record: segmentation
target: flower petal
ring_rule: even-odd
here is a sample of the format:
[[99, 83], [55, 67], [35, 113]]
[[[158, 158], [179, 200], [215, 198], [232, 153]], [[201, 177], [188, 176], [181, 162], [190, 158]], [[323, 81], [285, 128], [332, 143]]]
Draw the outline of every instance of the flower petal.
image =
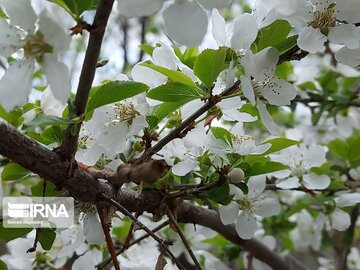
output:
[[326, 153], [325, 148], [319, 145], [312, 145], [307, 149], [305, 145], [301, 143], [300, 148], [303, 155], [303, 159], [302, 163], [305, 169], [308, 169], [314, 167], [318, 167], [322, 165], [322, 164], [326, 162], [326, 156], [325, 158]]
[[44, 35], [44, 40], [53, 47], [53, 52], [67, 51], [69, 49], [69, 45], [71, 40], [71, 36], [67, 34], [65, 34], [64, 29], [58, 24], [50, 17], [45, 13], [47, 12], [42, 12], [39, 17], [39, 28], [40, 32]]
[[67, 99], [71, 89], [70, 79], [68, 67], [63, 63], [57, 60], [57, 56], [53, 54], [51, 55], [44, 55], [44, 58], [42, 64], [43, 69], [46, 76], [52, 92], [57, 99], [64, 104]]
[[119, 14], [123, 15], [127, 17], [137, 17], [148, 16], [153, 14], [159, 10], [160, 10], [163, 5], [164, 1], [165, 0], [118, 0], [118, 8]]
[[338, 200], [337, 202], [337, 206], [341, 207], [345, 207], [352, 206], [358, 203], [360, 203], [360, 193], [351, 193], [347, 194], [344, 194], [340, 195]]
[[101, 224], [96, 216], [92, 214], [86, 214], [84, 218], [84, 235], [86, 239], [89, 244], [103, 244], [104, 242], [104, 235]]
[[269, 104], [281, 106], [284, 105], [290, 105], [290, 101], [294, 99], [296, 96], [296, 90], [294, 86], [290, 83], [284, 80], [282, 80], [278, 78], [274, 78], [267, 84], [265, 86], [261, 91], [262, 96], [269, 102]]
[[16, 51], [17, 51], [17, 47], [20, 43], [21, 41], [19, 33], [20, 31], [16, 28], [10, 25], [5, 21], [7, 20], [0, 19], [0, 55], [7, 57], [9, 56]]
[[252, 199], [256, 198], [265, 190], [266, 180], [266, 175], [258, 175], [256, 176], [251, 176], [249, 179], [247, 184], [248, 186], [249, 191], [248, 192], [248, 197]]
[[37, 19], [37, 17], [31, 5], [31, 1], [27, 0], [18, 0], [14, 1], [4, 0], [0, 0], [0, 5], [4, 8], [10, 19], [12, 25], [20, 26], [23, 29], [31, 33], [34, 32], [35, 27], [35, 23]]
[[58, 101], [54, 96], [50, 89], [48, 88], [42, 93], [41, 98], [41, 110], [42, 110], [44, 114], [57, 116], [60, 117], [62, 116], [62, 113], [65, 107], [65, 106]]
[[241, 87], [242, 91], [245, 97], [250, 101], [252, 105], [255, 105], [255, 94], [253, 88], [249, 79], [242, 75], [241, 77], [240, 75]]
[[257, 223], [254, 215], [246, 213], [244, 210], [238, 217], [236, 221], [235, 227], [236, 231], [240, 237], [240, 238], [245, 239], [251, 239], [254, 235], [257, 229]]
[[189, 47], [193, 47], [198, 46], [201, 42], [207, 31], [207, 25], [208, 21], [207, 16], [205, 12], [195, 1], [191, 2], [187, 1], [176, 1], [171, 5], [163, 11], [164, 26], [165, 30], [168, 35], [177, 42], [181, 44]]
[[213, 9], [211, 8], [218, 9], [224, 8], [232, 1], [230, 0], [196, 0], [206, 9]]
[[213, 9], [212, 14], [212, 33], [219, 47], [222, 46], [227, 46], [229, 45], [228, 42], [226, 30], [226, 26], [224, 18], [222, 17], [217, 9]]
[[240, 15], [234, 20], [233, 31], [233, 33], [230, 41], [231, 45], [232, 48], [236, 50], [241, 50], [243, 49], [248, 50], [250, 49], [250, 45], [254, 42], [257, 36], [258, 32], [257, 24], [255, 16], [253, 14], [245, 13]]
[[352, 67], [356, 67], [360, 65], [360, 48], [356, 49], [350, 49], [346, 47], [344, 47], [335, 53], [335, 59], [339, 62], [345, 65], [351, 66]]
[[32, 86], [32, 75], [35, 68], [33, 59], [29, 59], [24, 61], [18, 61], [12, 62], [0, 81], [0, 102], [3, 107], [6, 111], [12, 110], [16, 106], [22, 105], [26, 102]]
[[351, 224], [350, 215], [344, 211], [338, 208], [335, 208], [334, 212], [331, 215], [331, 219], [332, 227], [337, 230], [339, 231], [343, 231], [347, 229], [350, 225]]
[[254, 211], [256, 215], [259, 215], [263, 217], [267, 217], [279, 214], [280, 210], [280, 206], [279, 201], [275, 198], [264, 198], [264, 199], [256, 201], [253, 204]]
[[351, 49], [355, 49], [359, 47], [360, 43], [360, 32], [359, 30], [355, 25], [351, 24], [340, 24], [330, 29], [330, 31], [328, 37], [329, 41], [333, 43], [341, 45], [345, 45], [349, 48]]
[[308, 189], [317, 189], [322, 190], [328, 187], [330, 183], [331, 182], [329, 177], [326, 175], [319, 175], [312, 173], [308, 174], [303, 175], [303, 182], [304, 186]]
[[255, 68], [255, 74], [252, 74], [258, 82], [259, 81], [265, 81], [274, 76], [279, 57], [279, 53], [278, 50], [273, 47], [268, 47], [255, 54], [253, 60], [254, 60]]
[[224, 225], [228, 225], [234, 223], [239, 213], [239, 207], [237, 203], [233, 202], [229, 203], [231, 204], [225, 205], [221, 205], [219, 208], [219, 215], [221, 220]]
[[292, 177], [284, 179], [279, 179], [276, 184], [276, 187], [283, 189], [290, 189], [299, 187], [300, 183], [299, 182], [299, 178], [295, 176]]
[[265, 127], [268, 129], [270, 133], [274, 135], [278, 135], [280, 134], [280, 130], [279, 126], [275, 123], [270, 114], [267, 110], [265, 105], [262, 101], [258, 100], [257, 103], [257, 108], [259, 112], [261, 119]]
[[191, 171], [197, 167], [198, 163], [198, 162], [194, 160], [187, 159], [183, 161], [181, 161], [179, 162], [172, 167], [172, 173], [175, 175], [180, 176], [184, 176]]
[[324, 44], [327, 39], [327, 37], [321, 33], [319, 29], [315, 29], [311, 27], [307, 27], [302, 31], [300, 32], [297, 43], [299, 47], [300, 48], [311, 53], [315, 53], [319, 52], [323, 50]]

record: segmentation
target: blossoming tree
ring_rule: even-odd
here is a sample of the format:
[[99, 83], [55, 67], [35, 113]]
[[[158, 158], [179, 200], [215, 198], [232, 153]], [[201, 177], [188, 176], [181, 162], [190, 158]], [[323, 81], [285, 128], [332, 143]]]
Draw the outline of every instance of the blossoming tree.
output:
[[0, 269], [248, 269], [324, 269], [351, 270], [360, 269], [359, 227], [360, 179], [360, 0], [268, 0], [242, 1], [220, 0], [96, 0], [86, 1], [64, 0], [0, 0], [0, 162], [3, 196], [69, 196], [75, 199], [76, 219], [74, 225], [68, 228], [0, 228], [2, 243]]

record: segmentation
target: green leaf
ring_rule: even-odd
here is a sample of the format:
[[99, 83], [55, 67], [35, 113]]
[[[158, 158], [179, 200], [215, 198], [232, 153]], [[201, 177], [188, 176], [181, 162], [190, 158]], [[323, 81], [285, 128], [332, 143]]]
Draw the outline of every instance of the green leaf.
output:
[[227, 129], [220, 127], [214, 127], [210, 129], [215, 138], [218, 139], [229, 141], [231, 141], [232, 135]]
[[132, 97], [136, 95], [148, 91], [148, 86], [142, 83], [131, 81], [112, 81], [103, 85], [98, 89], [93, 94], [89, 100], [87, 107], [87, 113], [95, 109], [104, 105], [109, 104], [123, 100]]
[[5, 166], [1, 174], [1, 177], [3, 181], [19, 180], [24, 178], [28, 176], [31, 172], [27, 170], [18, 164], [16, 163], [10, 163]]
[[[261, 29], [255, 42], [257, 52], [261, 51], [262, 50], [267, 47], [277, 47], [278, 43], [280, 45], [287, 37], [292, 27], [291, 26], [289, 22], [284, 20], [276, 20], [276, 21], [269, 25]], [[294, 37], [288, 42], [293, 42]], [[282, 47], [286, 47], [285, 45], [281, 45], [280, 48]]]
[[263, 174], [277, 171], [281, 170], [288, 169], [288, 167], [281, 163], [270, 161], [265, 162], [267, 163], [259, 162], [254, 162], [256, 163], [252, 164], [251, 169], [246, 175], [247, 176], [252, 176], [259, 175]]
[[52, 126], [52, 127], [45, 129], [41, 134], [41, 138], [47, 142], [47, 144], [53, 143], [57, 143], [59, 145], [61, 144], [64, 138], [64, 130], [59, 126]]
[[6, 242], [23, 236], [27, 234], [33, 230], [32, 228], [5, 228], [4, 229], [3, 224], [1, 221], [0, 228], [0, 239]]
[[0, 270], [8, 270], [8, 267], [4, 261], [0, 260]]
[[281, 55], [285, 53], [297, 45], [297, 43], [298, 35], [293, 35], [280, 42], [273, 46], [280, 52], [280, 56]]
[[272, 146], [263, 154], [261, 155], [266, 155], [271, 153], [276, 152], [285, 148], [290, 147], [290, 146], [299, 144], [299, 142], [297, 141], [285, 138], [274, 138], [276, 139], [271, 139], [264, 142], [263, 144], [268, 143], [270, 143]]
[[207, 49], [202, 52], [196, 59], [194, 65], [194, 73], [203, 83], [207, 88], [207, 89], [211, 89], [212, 85], [217, 78], [221, 71], [222, 71], [226, 56], [227, 48], [222, 47], [217, 50], [211, 49]]
[[349, 145], [345, 142], [339, 139], [338, 139], [331, 141], [328, 145], [328, 147], [331, 152], [332, 153], [339, 158], [347, 160], [349, 154], [350, 148], [349, 150]]
[[8, 19], [8, 17], [5, 13], [1, 7], [0, 9], [0, 19]]
[[56, 234], [55, 229], [45, 228], [41, 228], [39, 233], [38, 235], [38, 239], [41, 245], [44, 250], [50, 250], [56, 237]]
[[206, 194], [208, 194], [208, 198], [218, 203], [220, 203], [226, 205], [230, 203], [232, 198], [233, 197], [229, 195], [230, 189], [229, 185], [228, 184], [224, 184], [219, 187], [212, 189]]
[[23, 121], [25, 119], [22, 117], [23, 113], [22, 110], [19, 108], [13, 110], [9, 112], [6, 112], [2, 106], [0, 104], [0, 118], [1, 118], [7, 121], [7, 122], [15, 127], [19, 127]]
[[311, 204], [312, 206], [312, 202], [301, 202], [303, 203], [299, 202], [301, 203], [297, 203], [290, 208], [286, 213], [285, 215], [285, 219], [287, 219], [296, 213], [300, 212], [301, 210], [306, 208], [310, 206]]
[[175, 82], [173, 83], [171, 82], [164, 85], [159, 86], [148, 92], [147, 96], [152, 99], [167, 102], [174, 102], [189, 101], [202, 98], [206, 96], [206, 93], [198, 87], [193, 87], [179, 83]]
[[355, 136], [353, 137], [349, 137], [347, 141], [349, 146], [349, 150], [348, 157], [349, 161], [354, 162], [356, 162], [360, 160], [360, 150], [359, 152], [360, 146], [360, 136], [355, 137]]
[[76, 121], [78, 120], [74, 119], [63, 118], [51, 115], [39, 115], [32, 120], [28, 122], [24, 123], [23, 128], [26, 131], [33, 130], [38, 127], [53, 126], [68, 125], [74, 123], [78, 122]]
[[160, 122], [170, 114], [178, 109], [187, 102], [185, 101], [182, 101], [178, 102], [166, 102], [156, 106], [152, 108], [152, 111], [148, 117], [147, 115], [147, 119], [149, 126], [149, 128], [152, 129], [156, 127]]
[[85, 0], [87, 1], [81, 0], [47, 0], [49, 1], [57, 4], [63, 8], [76, 20], [78, 20], [83, 12], [87, 10], [91, 10], [96, 9], [98, 1], [99, 0]]
[[176, 47], [173, 47], [175, 53], [177, 57], [178, 57], [180, 61], [191, 69], [193, 69], [194, 64], [196, 59], [198, 55], [198, 51], [199, 51], [198, 47], [190, 48], [185, 49], [184, 53], [182, 53], [180, 49]]
[[156, 65], [153, 64], [149, 62], [144, 62], [146, 63], [140, 64], [146, 67], [148, 67], [162, 74], [167, 77], [172, 81], [174, 82], [178, 82], [192, 87], [196, 87], [196, 85], [194, 81], [189, 77], [180, 71], [176, 70], [172, 70]]
[[144, 52], [150, 56], [152, 56], [153, 50], [156, 48], [148, 44], [144, 43], [144, 44], [139, 45], [140, 49]]

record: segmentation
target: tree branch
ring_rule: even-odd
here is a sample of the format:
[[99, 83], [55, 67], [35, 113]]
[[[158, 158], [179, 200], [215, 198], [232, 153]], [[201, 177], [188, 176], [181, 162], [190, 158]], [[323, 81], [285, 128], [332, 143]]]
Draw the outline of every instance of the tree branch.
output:
[[[15, 128], [4, 122], [0, 122], [0, 154], [7, 157], [17, 163], [55, 184], [68, 190], [70, 195], [80, 201], [88, 202], [97, 205], [104, 205], [103, 197], [110, 198], [114, 198], [118, 197], [117, 201], [130, 212], [145, 211], [152, 213], [158, 211], [163, 198], [161, 193], [156, 190], [151, 190], [145, 191], [137, 198], [135, 198], [135, 191], [129, 189], [121, 188], [117, 197], [111, 186], [93, 177], [81, 168], [75, 168], [70, 176], [67, 175], [70, 167], [70, 162], [62, 162], [56, 153], [52, 152], [35, 141], [26, 137]], [[280, 256], [255, 239], [247, 240], [240, 239], [235, 230], [234, 226], [226, 226], [222, 224], [216, 211], [203, 208], [184, 202], [180, 207], [178, 214], [178, 218], [180, 222], [197, 224], [205, 226], [216, 231], [234, 243], [242, 246], [256, 257], [276, 269], [291, 269], [287, 266], [287, 262]], [[304, 267], [300, 268], [295, 269], [307, 269]]]
[[202, 268], [196, 257], [193, 252], [186, 238], [178, 224], [173, 214], [168, 206], [166, 206], [167, 212], [167, 214], [171, 223], [170, 223], [176, 230], [176, 231], [180, 237], [186, 249], [193, 261], [195, 265], [197, 270], [202, 270]]
[[[102, 42], [109, 16], [111, 12], [114, 0], [101, 0], [98, 5], [95, 17], [91, 28], [89, 40], [81, 73], [74, 104], [76, 112], [76, 116], [80, 117], [84, 114], [95, 73], [100, 52]], [[64, 140], [61, 149], [60, 154], [63, 160], [72, 160], [73, 157], [76, 151], [79, 134], [82, 123], [71, 124], [67, 127]]]

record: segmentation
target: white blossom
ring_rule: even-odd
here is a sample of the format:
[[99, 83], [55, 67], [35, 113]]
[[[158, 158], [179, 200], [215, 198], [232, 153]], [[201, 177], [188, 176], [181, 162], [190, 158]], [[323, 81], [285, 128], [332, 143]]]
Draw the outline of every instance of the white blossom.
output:
[[240, 189], [233, 185], [231, 185], [231, 193], [234, 194], [233, 201], [229, 205], [220, 206], [219, 211], [221, 221], [225, 225], [231, 224], [235, 222], [235, 227], [239, 236], [244, 239], [249, 239], [253, 237], [257, 229], [257, 225], [256, 216], [266, 217], [278, 214], [280, 211], [280, 205], [277, 199], [272, 197], [267, 197], [264, 192], [265, 186], [266, 176], [262, 175], [258, 176], [249, 177], [248, 186], [249, 190], [248, 194], [244, 194]]

